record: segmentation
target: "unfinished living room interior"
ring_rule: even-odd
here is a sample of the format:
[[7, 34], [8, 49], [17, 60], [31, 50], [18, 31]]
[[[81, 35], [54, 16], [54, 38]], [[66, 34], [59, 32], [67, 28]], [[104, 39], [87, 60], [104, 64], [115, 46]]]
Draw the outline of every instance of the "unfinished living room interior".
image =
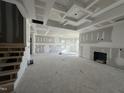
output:
[[124, 0], [0, 0], [0, 93], [124, 93]]

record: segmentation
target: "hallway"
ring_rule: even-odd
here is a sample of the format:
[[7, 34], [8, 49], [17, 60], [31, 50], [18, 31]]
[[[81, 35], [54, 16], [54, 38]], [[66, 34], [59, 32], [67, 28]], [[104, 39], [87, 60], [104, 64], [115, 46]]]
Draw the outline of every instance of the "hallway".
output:
[[94, 62], [90, 61], [80, 58], [74, 56], [54, 55], [39, 55], [34, 57], [34, 64], [29, 67], [24, 74], [24, 75], [20, 81], [19, 84], [16, 89], [16, 93], [124, 93], [124, 82], [121, 81], [124, 81], [124, 72], [118, 69], [105, 65], [97, 63], [92, 63]]

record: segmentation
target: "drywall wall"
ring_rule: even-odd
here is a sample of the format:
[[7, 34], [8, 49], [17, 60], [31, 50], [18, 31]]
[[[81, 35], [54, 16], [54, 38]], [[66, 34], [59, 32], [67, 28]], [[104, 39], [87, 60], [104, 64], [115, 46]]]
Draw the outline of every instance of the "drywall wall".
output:
[[[93, 60], [93, 52], [96, 51], [101, 51], [107, 53], [108, 57], [107, 55], [108, 60], [107, 58], [108, 63], [107, 64], [109, 65], [123, 69], [124, 69], [124, 59], [123, 55], [124, 41], [124, 21], [120, 21], [122, 22], [119, 22], [115, 24], [114, 25], [114, 26], [95, 31], [83, 33], [80, 34], [80, 56], [88, 59]], [[85, 36], [87, 36], [85, 35], [90, 33], [93, 33], [93, 36], [90, 35], [90, 37], [95, 37], [91, 40], [89, 39], [85, 40], [85, 42], [83, 41]], [[105, 33], [103, 34], [105, 35], [103, 36], [99, 34], [96, 33], [100, 33], [103, 32]], [[98, 37], [103, 37], [103, 40], [99, 39], [98, 41]], [[107, 33], [109, 34], [105, 34], [106, 33]]]
[[45, 53], [59, 53], [63, 51], [65, 52], [69, 52], [67, 53], [72, 52], [77, 53], [78, 52], [78, 48], [79, 44], [78, 43], [79, 39], [77, 38], [67, 37], [69, 38], [61, 37], [51, 36], [47, 36], [35, 35], [35, 52], [36, 54]]

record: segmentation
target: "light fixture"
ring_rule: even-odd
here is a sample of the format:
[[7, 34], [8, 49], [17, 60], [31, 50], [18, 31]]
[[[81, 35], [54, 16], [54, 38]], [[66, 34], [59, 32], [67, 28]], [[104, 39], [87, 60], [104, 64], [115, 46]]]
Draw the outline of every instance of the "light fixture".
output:
[[75, 16], [77, 16], [77, 13], [75, 13]]

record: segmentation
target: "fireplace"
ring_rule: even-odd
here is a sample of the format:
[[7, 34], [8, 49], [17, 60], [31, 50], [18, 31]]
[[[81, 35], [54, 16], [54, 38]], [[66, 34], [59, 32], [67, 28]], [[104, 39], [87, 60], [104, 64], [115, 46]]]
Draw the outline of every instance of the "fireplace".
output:
[[107, 54], [106, 53], [98, 52], [94, 52], [94, 61], [104, 64], [106, 64], [107, 58]]

